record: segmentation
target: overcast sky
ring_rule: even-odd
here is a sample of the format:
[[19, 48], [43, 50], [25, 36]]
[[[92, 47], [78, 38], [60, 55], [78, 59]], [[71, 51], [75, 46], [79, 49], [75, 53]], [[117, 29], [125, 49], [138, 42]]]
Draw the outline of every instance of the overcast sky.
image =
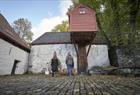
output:
[[0, 0], [0, 12], [3, 14], [10, 24], [14, 21], [20, 18], [27, 18], [32, 24], [32, 30], [34, 34], [33, 39], [35, 39], [40, 36], [45, 32], [50, 32], [54, 27], [55, 26], [60, 23], [64, 20], [68, 19], [66, 13], [70, 5], [72, 5], [72, 4], [71, 0]]

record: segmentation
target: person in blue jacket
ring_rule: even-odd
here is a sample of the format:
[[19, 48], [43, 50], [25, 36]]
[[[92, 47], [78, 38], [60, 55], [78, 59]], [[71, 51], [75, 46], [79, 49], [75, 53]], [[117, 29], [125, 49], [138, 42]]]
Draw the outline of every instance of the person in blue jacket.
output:
[[72, 56], [69, 51], [66, 58], [67, 71], [67, 75], [70, 76], [72, 75], [72, 71], [74, 67], [74, 61]]

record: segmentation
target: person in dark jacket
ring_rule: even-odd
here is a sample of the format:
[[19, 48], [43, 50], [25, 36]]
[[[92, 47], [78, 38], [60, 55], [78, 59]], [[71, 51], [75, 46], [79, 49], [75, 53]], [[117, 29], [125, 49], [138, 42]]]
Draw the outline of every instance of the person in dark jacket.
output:
[[74, 67], [74, 62], [73, 58], [70, 53], [69, 51], [66, 58], [67, 71], [68, 76], [71, 76], [72, 75], [72, 71]]
[[52, 72], [52, 76], [53, 78], [55, 74], [58, 70], [58, 67], [60, 63], [60, 62], [57, 56], [56, 52], [54, 52], [53, 57], [51, 60], [51, 68]]

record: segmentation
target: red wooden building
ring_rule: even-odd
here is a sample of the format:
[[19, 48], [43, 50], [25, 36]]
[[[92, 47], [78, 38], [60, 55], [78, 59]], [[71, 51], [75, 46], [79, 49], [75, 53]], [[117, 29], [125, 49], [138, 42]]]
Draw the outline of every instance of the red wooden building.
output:
[[[96, 19], [96, 14], [95, 10], [94, 10], [90, 8], [85, 5], [81, 4], [80, 4], [77, 6], [72, 10], [68, 13], [69, 17], [70, 32], [74, 32], [72, 33], [74, 36], [72, 36], [73, 40], [73, 42], [77, 42], [78, 41], [77, 45], [78, 47], [77, 49], [75, 45], [75, 48], [77, 52], [78, 71], [79, 73], [84, 72], [86, 72], [87, 67], [88, 63], [87, 62], [87, 58], [92, 42], [94, 39], [97, 31], [98, 31]], [[86, 53], [86, 46], [89, 45], [88, 51]], [[75, 32], [80, 32], [78, 33], [74, 33]]]

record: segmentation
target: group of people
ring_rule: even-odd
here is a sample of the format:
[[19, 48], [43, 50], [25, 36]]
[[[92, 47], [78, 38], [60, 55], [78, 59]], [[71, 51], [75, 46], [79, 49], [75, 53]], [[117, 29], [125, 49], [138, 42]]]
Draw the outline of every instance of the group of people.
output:
[[[53, 57], [51, 60], [51, 68], [52, 72], [52, 76], [53, 78], [55, 74], [58, 70], [59, 66], [61, 66], [60, 63], [61, 65], [59, 58], [58, 60], [57, 54], [58, 53], [54, 52]], [[72, 74], [72, 71], [74, 67], [74, 61], [72, 56], [69, 51], [66, 58], [67, 74], [69, 76], [73, 75]]]

